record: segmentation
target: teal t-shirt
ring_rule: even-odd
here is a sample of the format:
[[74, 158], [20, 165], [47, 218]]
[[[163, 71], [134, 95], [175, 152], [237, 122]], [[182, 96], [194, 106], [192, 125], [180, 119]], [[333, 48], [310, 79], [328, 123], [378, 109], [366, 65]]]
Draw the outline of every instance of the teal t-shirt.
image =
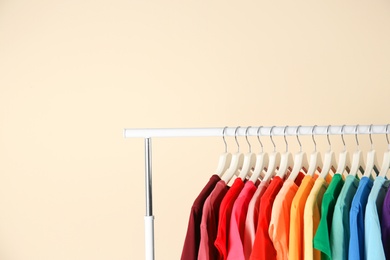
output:
[[321, 208], [321, 217], [320, 222], [313, 240], [314, 248], [321, 251], [321, 259], [332, 259], [330, 240], [330, 235], [334, 210], [337, 199], [338, 198], [344, 184], [344, 181], [341, 174], [335, 174], [332, 179], [323, 197]]
[[382, 242], [381, 235], [381, 231], [380, 220], [379, 216], [381, 216], [384, 198], [385, 198], [390, 182], [383, 177], [376, 177], [374, 183], [373, 187], [369, 195], [367, 204], [366, 209], [364, 222], [365, 234], [364, 244], [365, 250], [365, 259], [370, 260], [377, 260], [386, 259]]
[[335, 205], [332, 221], [330, 237], [331, 251], [332, 259], [337, 260], [339, 259], [348, 260], [348, 252], [350, 235], [349, 220], [349, 213], [351, 206], [352, 201], [355, 194], [357, 190], [359, 184], [359, 180], [356, 176], [348, 175], [345, 180], [345, 181]]

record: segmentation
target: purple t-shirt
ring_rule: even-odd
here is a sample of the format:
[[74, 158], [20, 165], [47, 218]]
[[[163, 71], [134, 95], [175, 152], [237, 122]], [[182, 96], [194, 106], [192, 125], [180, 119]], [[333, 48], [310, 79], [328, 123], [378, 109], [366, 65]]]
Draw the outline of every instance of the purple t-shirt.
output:
[[386, 196], [383, 203], [381, 224], [382, 240], [383, 246], [385, 253], [386, 259], [390, 259], [390, 189], [387, 190]]

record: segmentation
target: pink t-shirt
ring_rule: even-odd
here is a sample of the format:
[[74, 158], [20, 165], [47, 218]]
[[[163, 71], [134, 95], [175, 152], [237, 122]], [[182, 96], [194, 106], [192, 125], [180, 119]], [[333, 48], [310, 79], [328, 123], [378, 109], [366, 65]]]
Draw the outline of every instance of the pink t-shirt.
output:
[[246, 215], [244, 234], [244, 242], [243, 240], [245, 259], [249, 259], [249, 258], [251, 254], [256, 232], [258, 220], [259, 208], [260, 204], [260, 200], [262, 196], [266, 190], [269, 185], [269, 182], [261, 182], [248, 205], [247, 216]]
[[234, 204], [231, 216], [230, 227], [230, 233], [228, 239], [228, 251], [227, 260], [245, 260], [243, 244], [244, 236], [245, 223], [247, 212], [248, 206], [252, 197], [256, 191], [257, 187], [258, 186], [251, 181], [248, 181], [239, 195]]

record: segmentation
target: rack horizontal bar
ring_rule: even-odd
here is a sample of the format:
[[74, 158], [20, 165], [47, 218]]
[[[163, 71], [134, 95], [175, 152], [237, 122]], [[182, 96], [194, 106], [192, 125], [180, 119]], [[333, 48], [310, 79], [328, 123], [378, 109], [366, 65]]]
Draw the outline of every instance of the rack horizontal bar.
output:
[[[389, 132], [390, 128], [385, 125], [345, 125], [344, 128], [340, 125], [336, 126], [330, 126], [274, 126], [275, 127], [268, 126], [260, 127], [256, 126], [246, 127], [227, 127], [225, 131], [225, 136], [246, 136], [244, 135], [253, 136], [269, 136], [272, 127], [272, 136], [290, 136], [299, 134], [300, 135], [327, 135], [325, 134], [334, 135], [340, 135], [343, 133], [344, 135], [357, 134], [359, 135], [364, 134], [385, 134]], [[222, 137], [224, 127], [217, 127], [215, 128], [128, 128], [124, 129], [124, 138], [142, 138], [165, 137]], [[298, 127], [300, 128], [297, 134]]]

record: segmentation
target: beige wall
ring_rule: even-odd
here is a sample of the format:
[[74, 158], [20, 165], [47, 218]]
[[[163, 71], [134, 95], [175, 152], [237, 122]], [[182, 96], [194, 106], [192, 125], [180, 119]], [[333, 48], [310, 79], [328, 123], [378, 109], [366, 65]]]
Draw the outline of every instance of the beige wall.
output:
[[[390, 1], [383, 1], [174, 1], [95, 1], [1, 0], [0, 5], [0, 259], [7, 260], [143, 259], [144, 171], [143, 166], [143, 139], [123, 139], [122, 128], [129, 127], [213, 127], [245, 125], [382, 124], [389, 123], [390, 69]], [[154, 170], [154, 197], [156, 221], [156, 259], [179, 259], [192, 201], [214, 171], [223, 146], [221, 138], [189, 138], [185, 139], [157, 139], [153, 140]], [[379, 152], [384, 150], [384, 136], [375, 136], [374, 141]], [[326, 151], [325, 137], [318, 137], [319, 150]], [[312, 151], [309, 137], [303, 137], [305, 151]], [[355, 149], [354, 139], [349, 135], [347, 142], [349, 150]], [[284, 149], [283, 139], [276, 137], [279, 149]], [[366, 147], [369, 138], [361, 136], [361, 142]], [[233, 139], [229, 139], [230, 150], [235, 151]], [[266, 149], [271, 149], [269, 140], [265, 140]], [[333, 143], [341, 143], [338, 138], [332, 137]]]

